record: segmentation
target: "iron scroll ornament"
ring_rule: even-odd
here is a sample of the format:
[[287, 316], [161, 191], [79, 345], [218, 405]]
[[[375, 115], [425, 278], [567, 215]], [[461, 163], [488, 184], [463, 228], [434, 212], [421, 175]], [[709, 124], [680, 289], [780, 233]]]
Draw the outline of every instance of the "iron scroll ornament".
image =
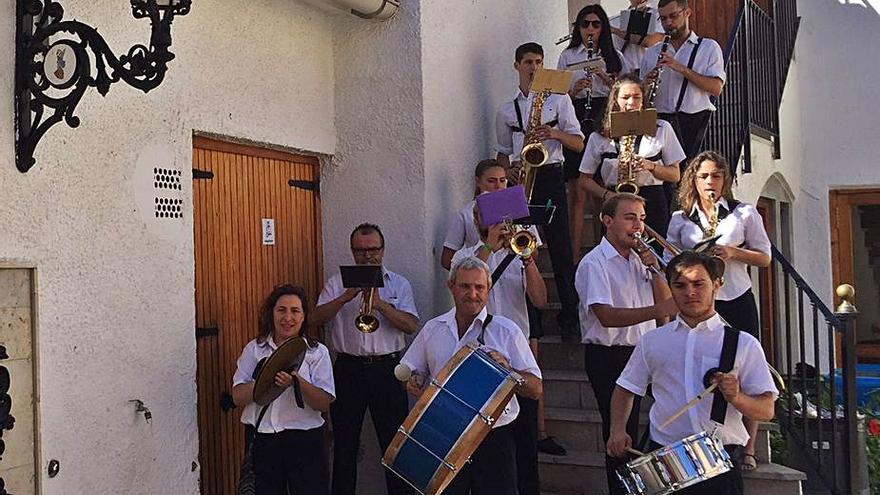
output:
[[81, 121], [74, 113], [87, 88], [94, 87], [104, 97], [109, 91], [110, 85], [121, 80], [145, 93], [159, 86], [163, 80], [169, 63], [175, 56], [169, 49], [171, 45], [171, 24], [175, 16], [186, 15], [190, 10], [192, 0], [165, 0], [162, 5], [155, 0], [130, 0], [133, 18], [149, 18], [151, 22], [151, 35], [149, 47], [139, 44], [132, 46], [126, 54], [117, 57], [96, 29], [76, 20], [63, 20], [64, 10], [58, 2], [51, 0], [16, 0], [15, 132], [16, 167], [24, 174], [35, 164], [34, 153], [37, 143], [50, 128], [63, 120], [70, 127], [77, 128]]

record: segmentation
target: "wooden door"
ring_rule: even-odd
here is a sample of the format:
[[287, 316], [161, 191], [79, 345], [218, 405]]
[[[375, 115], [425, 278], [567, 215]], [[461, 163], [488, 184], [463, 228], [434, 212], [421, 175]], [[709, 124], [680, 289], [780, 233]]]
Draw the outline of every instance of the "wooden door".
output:
[[[237, 359], [246, 343], [257, 336], [259, 307], [266, 295], [278, 284], [291, 283], [306, 288], [312, 308], [323, 279], [320, 213], [320, 202], [318, 192], [319, 168], [317, 159], [194, 137], [193, 143], [195, 279], [198, 409], [201, 475], [201, 493], [207, 495], [226, 495], [236, 493], [239, 468], [244, 450], [244, 430], [240, 422], [241, 407], [225, 411], [221, 406], [221, 397], [230, 392]], [[263, 219], [274, 220], [274, 245], [264, 241]]]
[[[880, 229], [880, 215], [876, 214], [880, 199], [880, 189], [869, 189], [830, 190], [831, 238], [833, 283], [835, 288], [840, 284], [849, 283], [856, 288], [856, 308], [865, 308], [856, 319], [857, 331], [860, 335], [857, 351], [860, 362], [880, 363], [880, 340], [877, 329], [871, 332], [871, 327], [880, 328], [880, 318], [876, 319], [867, 315], [876, 315], [876, 292], [868, 290], [857, 282], [858, 277], [873, 274], [875, 281], [880, 281], [880, 239], [875, 237]], [[857, 263], [855, 252], [856, 244], [854, 237], [871, 246], [859, 246], [868, 249], [869, 259]], [[872, 214], [855, 214], [865, 207], [871, 208]], [[841, 302], [835, 294], [834, 307]], [[854, 222], [855, 217], [861, 221]]]
[[[775, 265], [771, 262], [770, 267], [758, 269], [758, 299], [761, 328], [760, 339], [768, 362], [772, 365], [777, 366], [775, 347], [777, 332], [775, 324], [777, 315], [776, 300]], [[772, 241], [774, 240], [776, 229], [775, 201], [761, 196], [758, 201], [756, 206], [762, 218], [765, 230]]]

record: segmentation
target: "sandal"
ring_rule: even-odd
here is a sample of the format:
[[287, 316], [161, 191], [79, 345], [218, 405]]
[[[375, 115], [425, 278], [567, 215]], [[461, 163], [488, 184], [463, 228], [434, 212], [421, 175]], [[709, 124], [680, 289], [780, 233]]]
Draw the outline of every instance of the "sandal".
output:
[[754, 454], [744, 453], [741, 462], [741, 470], [745, 472], [750, 471], [754, 471], [757, 467], [758, 459]]

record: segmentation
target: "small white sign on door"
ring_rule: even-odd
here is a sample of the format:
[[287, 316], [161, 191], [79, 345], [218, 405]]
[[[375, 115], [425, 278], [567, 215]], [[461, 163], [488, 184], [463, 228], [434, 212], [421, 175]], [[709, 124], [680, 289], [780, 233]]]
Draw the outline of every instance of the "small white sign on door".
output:
[[275, 219], [262, 218], [262, 245], [275, 245]]

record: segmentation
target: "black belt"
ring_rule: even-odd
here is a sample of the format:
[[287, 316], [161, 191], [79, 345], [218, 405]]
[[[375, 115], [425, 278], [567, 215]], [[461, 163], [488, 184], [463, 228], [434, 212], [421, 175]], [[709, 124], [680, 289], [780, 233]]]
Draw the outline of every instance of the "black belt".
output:
[[344, 353], [338, 353], [337, 359], [349, 360], [350, 361], [355, 361], [366, 364], [381, 363], [391, 361], [398, 361], [402, 354], [402, 351], [396, 351], [388, 354], [378, 355], [355, 355]]

